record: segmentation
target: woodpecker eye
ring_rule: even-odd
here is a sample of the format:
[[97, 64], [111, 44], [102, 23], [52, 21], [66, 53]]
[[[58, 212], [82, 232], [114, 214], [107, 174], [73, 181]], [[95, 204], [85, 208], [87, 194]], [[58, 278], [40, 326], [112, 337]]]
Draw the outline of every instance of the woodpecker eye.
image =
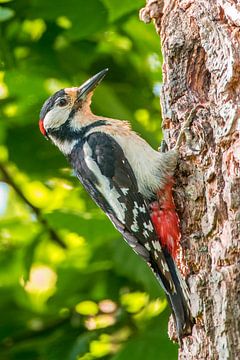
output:
[[68, 103], [67, 99], [63, 98], [62, 98], [58, 100], [57, 103], [58, 106], [63, 107], [67, 105]]

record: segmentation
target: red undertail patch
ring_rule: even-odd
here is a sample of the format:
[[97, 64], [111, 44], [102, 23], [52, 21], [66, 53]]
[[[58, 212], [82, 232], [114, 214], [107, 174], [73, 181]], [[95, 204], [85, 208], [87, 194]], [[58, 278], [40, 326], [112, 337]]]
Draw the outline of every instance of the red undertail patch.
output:
[[165, 187], [165, 188], [157, 193], [157, 200], [150, 204], [150, 213], [152, 221], [160, 242], [164, 248], [165, 246], [175, 260], [179, 250], [179, 245], [181, 236], [180, 232], [178, 215], [177, 215], [173, 198], [172, 191], [173, 181], [171, 180]]

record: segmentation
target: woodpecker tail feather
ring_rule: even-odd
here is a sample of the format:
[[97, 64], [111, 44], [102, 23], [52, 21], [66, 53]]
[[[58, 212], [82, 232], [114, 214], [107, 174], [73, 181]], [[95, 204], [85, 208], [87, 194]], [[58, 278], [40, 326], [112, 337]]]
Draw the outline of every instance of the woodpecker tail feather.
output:
[[193, 323], [193, 319], [190, 312], [189, 297], [187, 286], [180, 273], [175, 263], [178, 259], [177, 256], [180, 250], [180, 239], [181, 237], [179, 225], [179, 219], [175, 207], [172, 194], [173, 181], [170, 177], [168, 182], [165, 186], [163, 190], [159, 190], [157, 194], [157, 199], [149, 205], [150, 215], [163, 252], [175, 286], [176, 292], [172, 293], [166, 285], [161, 274], [158, 269], [154, 268], [154, 271], [160, 283], [165, 290], [169, 304], [172, 309], [179, 339], [191, 333]]
[[191, 333], [192, 327], [194, 322], [191, 313], [190, 309], [189, 296], [189, 292], [187, 286], [170, 254], [169, 254], [167, 250], [163, 250], [164, 252], [165, 258], [172, 276], [173, 281], [176, 289], [176, 293], [168, 293], [167, 296], [170, 307], [171, 306], [176, 325], [176, 327], [179, 339]]

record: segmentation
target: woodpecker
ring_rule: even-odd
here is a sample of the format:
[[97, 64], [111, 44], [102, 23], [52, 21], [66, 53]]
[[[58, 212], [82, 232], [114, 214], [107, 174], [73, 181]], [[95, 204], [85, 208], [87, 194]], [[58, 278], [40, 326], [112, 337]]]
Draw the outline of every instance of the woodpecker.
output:
[[95, 202], [105, 213], [132, 249], [146, 261], [164, 290], [172, 310], [178, 336], [180, 340], [191, 332], [193, 322], [190, 310], [187, 286], [180, 274], [175, 263], [175, 259], [179, 246], [180, 237], [179, 222], [172, 196], [173, 176], [178, 157], [178, 150], [185, 131], [189, 124], [186, 122], [180, 133], [175, 148], [164, 153], [154, 150], [150, 145], [131, 129], [130, 124], [126, 121], [97, 116], [92, 113], [90, 107], [93, 91], [106, 75], [108, 69], [104, 69], [86, 81], [79, 87], [66, 88], [58, 91], [45, 102], [40, 113], [39, 127], [43, 135], [54, 143], [67, 158], [79, 180]]

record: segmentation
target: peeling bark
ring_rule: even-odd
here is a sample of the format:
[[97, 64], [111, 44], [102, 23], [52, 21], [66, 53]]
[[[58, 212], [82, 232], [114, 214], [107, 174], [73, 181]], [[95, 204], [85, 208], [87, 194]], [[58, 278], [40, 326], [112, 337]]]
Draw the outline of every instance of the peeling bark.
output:
[[[161, 95], [164, 137], [170, 148], [174, 145], [181, 123], [192, 108], [199, 104], [204, 107], [199, 109], [191, 127], [195, 151], [187, 147], [182, 147], [179, 166], [176, 172], [175, 200], [181, 221], [182, 238], [181, 242], [190, 273], [187, 280], [190, 288], [192, 311], [197, 320], [191, 335], [183, 340], [183, 345], [179, 352], [179, 359], [240, 359], [240, 5], [238, 0], [148, 0], [146, 6], [140, 13], [141, 19], [146, 22], [154, 21], [157, 32], [161, 38], [164, 59], [163, 70], [164, 77]], [[170, 337], [173, 337], [173, 326], [169, 326]]]

